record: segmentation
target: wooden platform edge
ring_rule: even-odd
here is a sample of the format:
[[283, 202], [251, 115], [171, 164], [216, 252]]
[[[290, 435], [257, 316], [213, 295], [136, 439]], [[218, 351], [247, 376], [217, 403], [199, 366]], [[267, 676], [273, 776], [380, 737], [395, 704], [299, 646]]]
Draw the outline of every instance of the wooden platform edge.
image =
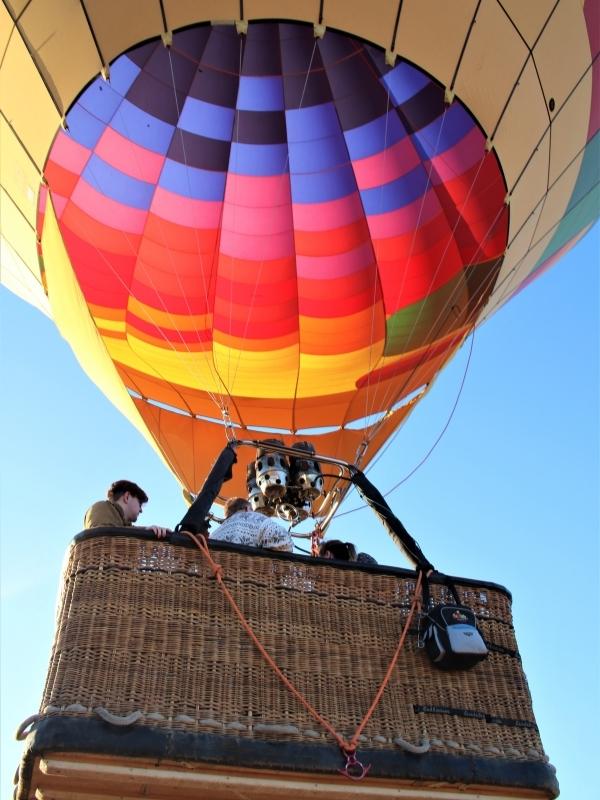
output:
[[[135, 725], [128, 728], [114, 728], [99, 719], [56, 715], [40, 720], [26, 739], [26, 749], [21, 763], [15, 800], [29, 800], [35, 762], [41, 758], [48, 759], [62, 753], [81, 754], [83, 759], [95, 756], [105, 756], [115, 761], [137, 759], [153, 762], [156, 769], [163, 761], [173, 765], [184, 761], [186, 767], [201, 770], [219, 767], [223, 772], [244, 770], [250, 775], [254, 772], [269, 770], [275, 780], [278, 775], [313, 777], [335, 776], [344, 763], [337, 746], [307, 744], [288, 741], [250, 740], [240, 737], [190, 733]], [[508, 796], [545, 798], [552, 800], [558, 796], [558, 785], [554, 769], [549, 763], [517, 761], [500, 758], [484, 758], [472, 755], [451, 755], [430, 752], [424, 755], [378, 750], [361, 749], [358, 754], [363, 763], [372, 765], [368, 779], [404, 782], [453, 785], [457, 787], [474, 786], [507, 790]]]

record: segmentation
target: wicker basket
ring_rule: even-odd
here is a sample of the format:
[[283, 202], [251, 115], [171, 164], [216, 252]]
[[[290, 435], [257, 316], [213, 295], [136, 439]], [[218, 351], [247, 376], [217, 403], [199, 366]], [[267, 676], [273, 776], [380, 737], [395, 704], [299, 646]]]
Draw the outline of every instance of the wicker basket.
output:
[[[287, 743], [278, 753], [328, 752], [329, 762], [338, 749], [330, 734], [320, 727], [273, 673], [238, 622], [200, 552], [188, 543], [165, 543], [137, 536], [93, 531], [78, 536], [72, 544], [63, 577], [56, 632], [38, 726], [70, 720], [118, 728], [122, 748], [143, 730], [154, 731], [152, 742], [180, 733], [179, 742], [211, 740], [213, 755], [215, 736], [229, 754], [234, 741], [240, 761], [251, 744], [254, 759], [262, 743]], [[555, 797], [556, 783], [541, 743], [514, 635], [509, 592], [496, 584], [455, 579], [462, 601], [476, 611], [479, 627], [491, 651], [487, 659], [471, 670], [448, 673], [433, 668], [418, 643], [416, 621], [407, 639], [394, 674], [359, 743], [374, 763], [375, 775], [394, 776], [408, 763], [407, 777], [465, 782], [463, 764], [468, 763], [471, 784], [512, 783], [543, 790], [542, 796]], [[350, 565], [221, 545], [210, 548], [223, 570], [225, 582], [258, 636], [289, 679], [342, 736], [350, 739], [374, 696], [395, 649], [415, 588], [415, 573], [404, 570]], [[417, 745], [430, 742], [427, 754], [407, 756], [405, 743]], [[308, 771], [327, 768], [312, 755], [309, 763], [296, 763], [295, 768]], [[433, 597], [443, 601], [446, 589], [433, 583]], [[268, 766], [278, 765], [270, 750]]]

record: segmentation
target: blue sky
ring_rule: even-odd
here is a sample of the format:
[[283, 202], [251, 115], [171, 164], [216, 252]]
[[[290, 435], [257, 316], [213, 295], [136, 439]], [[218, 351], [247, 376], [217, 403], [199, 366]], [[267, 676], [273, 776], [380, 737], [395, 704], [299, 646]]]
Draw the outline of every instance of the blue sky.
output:
[[[449, 428], [423, 466], [387, 499], [435, 565], [444, 572], [498, 582], [512, 590], [516, 631], [544, 745], [558, 772], [563, 800], [589, 798], [589, 766], [597, 759], [599, 558], [599, 236], [598, 226], [561, 262], [513, 300], [477, 332], [464, 388]], [[126, 476], [140, 483], [151, 497], [142, 522], [174, 525], [185, 509], [179, 486], [139, 434], [128, 425], [85, 376], [50, 321], [1, 288], [1, 436], [2, 702], [2, 797], [12, 793], [12, 777], [22, 749], [11, 737], [19, 722], [38, 710], [52, 638], [54, 607], [62, 559], [69, 541], [81, 528], [85, 507], [103, 496], [110, 481]], [[370, 476], [383, 492], [411, 471], [432, 446], [451, 413], [465, 370], [469, 346], [468, 341], [397, 436]], [[407, 566], [369, 510], [362, 510], [336, 519], [328, 535], [354, 541], [382, 563]], [[354, 495], [340, 508], [343, 512], [360, 505]]]

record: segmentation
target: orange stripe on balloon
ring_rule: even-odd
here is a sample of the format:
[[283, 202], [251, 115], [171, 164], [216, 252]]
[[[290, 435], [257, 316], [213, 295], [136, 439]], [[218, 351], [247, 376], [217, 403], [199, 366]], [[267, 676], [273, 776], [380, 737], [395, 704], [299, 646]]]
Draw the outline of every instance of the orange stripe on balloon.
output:
[[290, 303], [296, 304], [298, 293], [297, 283], [294, 273], [289, 273], [277, 280], [268, 269], [263, 268], [256, 277], [256, 282], [247, 284], [224, 278], [220, 273], [217, 282], [215, 304], [220, 303], [238, 305], [245, 309], [246, 315], [252, 312], [255, 307], [286, 305]]
[[373, 288], [369, 288], [364, 291], [351, 296], [345, 297], [343, 299], [324, 296], [317, 296], [310, 298], [299, 297], [298, 303], [299, 313], [302, 315], [321, 318], [342, 317], [356, 313], [371, 308], [373, 304], [374, 294]]
[[343, 308], [347, 298], [351, 298], [359, 294], [366, 293], [366, 304], [370, 306], [381, 297], [375, 264], [369, 264], [359, 271], [338, 278], [317, 280], [299, 278], [297, 283], [298, 287], [298, 299], [300, 303], [317, 299], [323, 299], [330, 305], [333, 316], [339, 316], [337, 308]]
[[61, 218], [61, 227], [66, 226], [77, 235], [88, 242], [92, 246], [107, 252], [125, 255], [131, 255], [137, 253], [141, 236], [135, 234], [127, 233], [121, 230], [113, 228], [100, 222], [86, 213], [73, 203], [69, 202]]
[[[279, 336], [272, 336], [268, 338], [260, 337], [253, 337], [248, 335], [242, 336], [233, 335], [228, 333], [222, 329], [214, 328], [213, 333], [214, 343], [218, 343], [235, 351], [245, 351], [262, 352], [283, 350], [298, 344], [299, 339], [299, 335], [297, 330], [283, 334]], [[235, 354], [232, 358], [236, 358]]]
[[176, 331], [158, 327], [144, 321], [132, 314], [127, 315], [127, 337], [132, 336], [167, 351], [173, 350], [179, 352], [205, 352], [211, 349], [211, 341], [210, 332], [201, 332], [201, 336], [188, 331]]
[[127, 340], [127, 333], [122, 331], [117, 331], [104, 328], [98, 325], [98, 331], [103, 338], [117, 339], [122, 340]]
[[364, 218], [352, 224], [339, 228], [327, 231], [303, 231], [299, 230], [295, 231], [296, 252], [302, 255], [320, 256], [346, 252], [354, 249], [370, 239], [369, 228]]
[[168, 248], [175, 249], [181, 252], [196, 254], [200, 252], [213, 253], [218, 239], [218, 231], [217, 227], [191, 228], [162, 218], [150, 212], [147, 218], [144, 236], [149, 239]]
[[126, 314], [125, 308], [117, 308], [100, 305], [88, 302], [88, 307], [93, 317], [96, 318], [111, 320], [119, 322], [124, 322]]
[[294, 257], [288, 257], [260, 262], [243, 258], [237, 258], [220, 254], [218, 264], [218, 280], [226, 285], [230, 282], [247, 292], [258, 282], [264, 282], [267, 277], [269, 285], [276, 284], [294, 277], [296, 273], [296, 263]]
[[142, 320], [147, 320], [162, 328], [183, 331], [207, 331], [212, 327], [213, 321], [212, 314], [178, 314], [174, 312], [166, 311], [159, 307], [147, 305], [134, 296], [130, 294], [127, 310]]
[[[300, 321], [300, 345], [302, 353], [314, 355], [330, 355], [340, 353], [347, 353], [360, 350], [372, 345], [375, 351], [382, 350], [385, 334], [385, 325], [382, 312], [372, 314], [372, 308], [356, 314], [330, 320], [301, 316]], [[322, 331], [325, 326], [326, 332]]]
[[54, 195], [55, 193], [65, 197], [69, 197], [74, 189], [79, 179], [79, 175], [72, 172], [64, 167], [53, 161], [49, 161], [44, 171], [44, 175], [50, 189]]

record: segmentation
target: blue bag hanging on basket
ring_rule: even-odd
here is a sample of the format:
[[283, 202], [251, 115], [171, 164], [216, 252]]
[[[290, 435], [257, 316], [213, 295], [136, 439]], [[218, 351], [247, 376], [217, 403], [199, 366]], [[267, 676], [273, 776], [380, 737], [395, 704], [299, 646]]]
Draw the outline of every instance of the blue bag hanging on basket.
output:
[[433, 665], [444, 670], [470, 669], [488, 655], [488, 649], [477, 627], [475, 615], [471, 609], [461, 604], [454, 585], [448, 581], [448, 585], [456, 602], [452, 604], [439, 604], [429, 608], [429, 597], [428, 582], [424, 578], [423, 591], [425, 613], [425, 628], [421, 640]]

